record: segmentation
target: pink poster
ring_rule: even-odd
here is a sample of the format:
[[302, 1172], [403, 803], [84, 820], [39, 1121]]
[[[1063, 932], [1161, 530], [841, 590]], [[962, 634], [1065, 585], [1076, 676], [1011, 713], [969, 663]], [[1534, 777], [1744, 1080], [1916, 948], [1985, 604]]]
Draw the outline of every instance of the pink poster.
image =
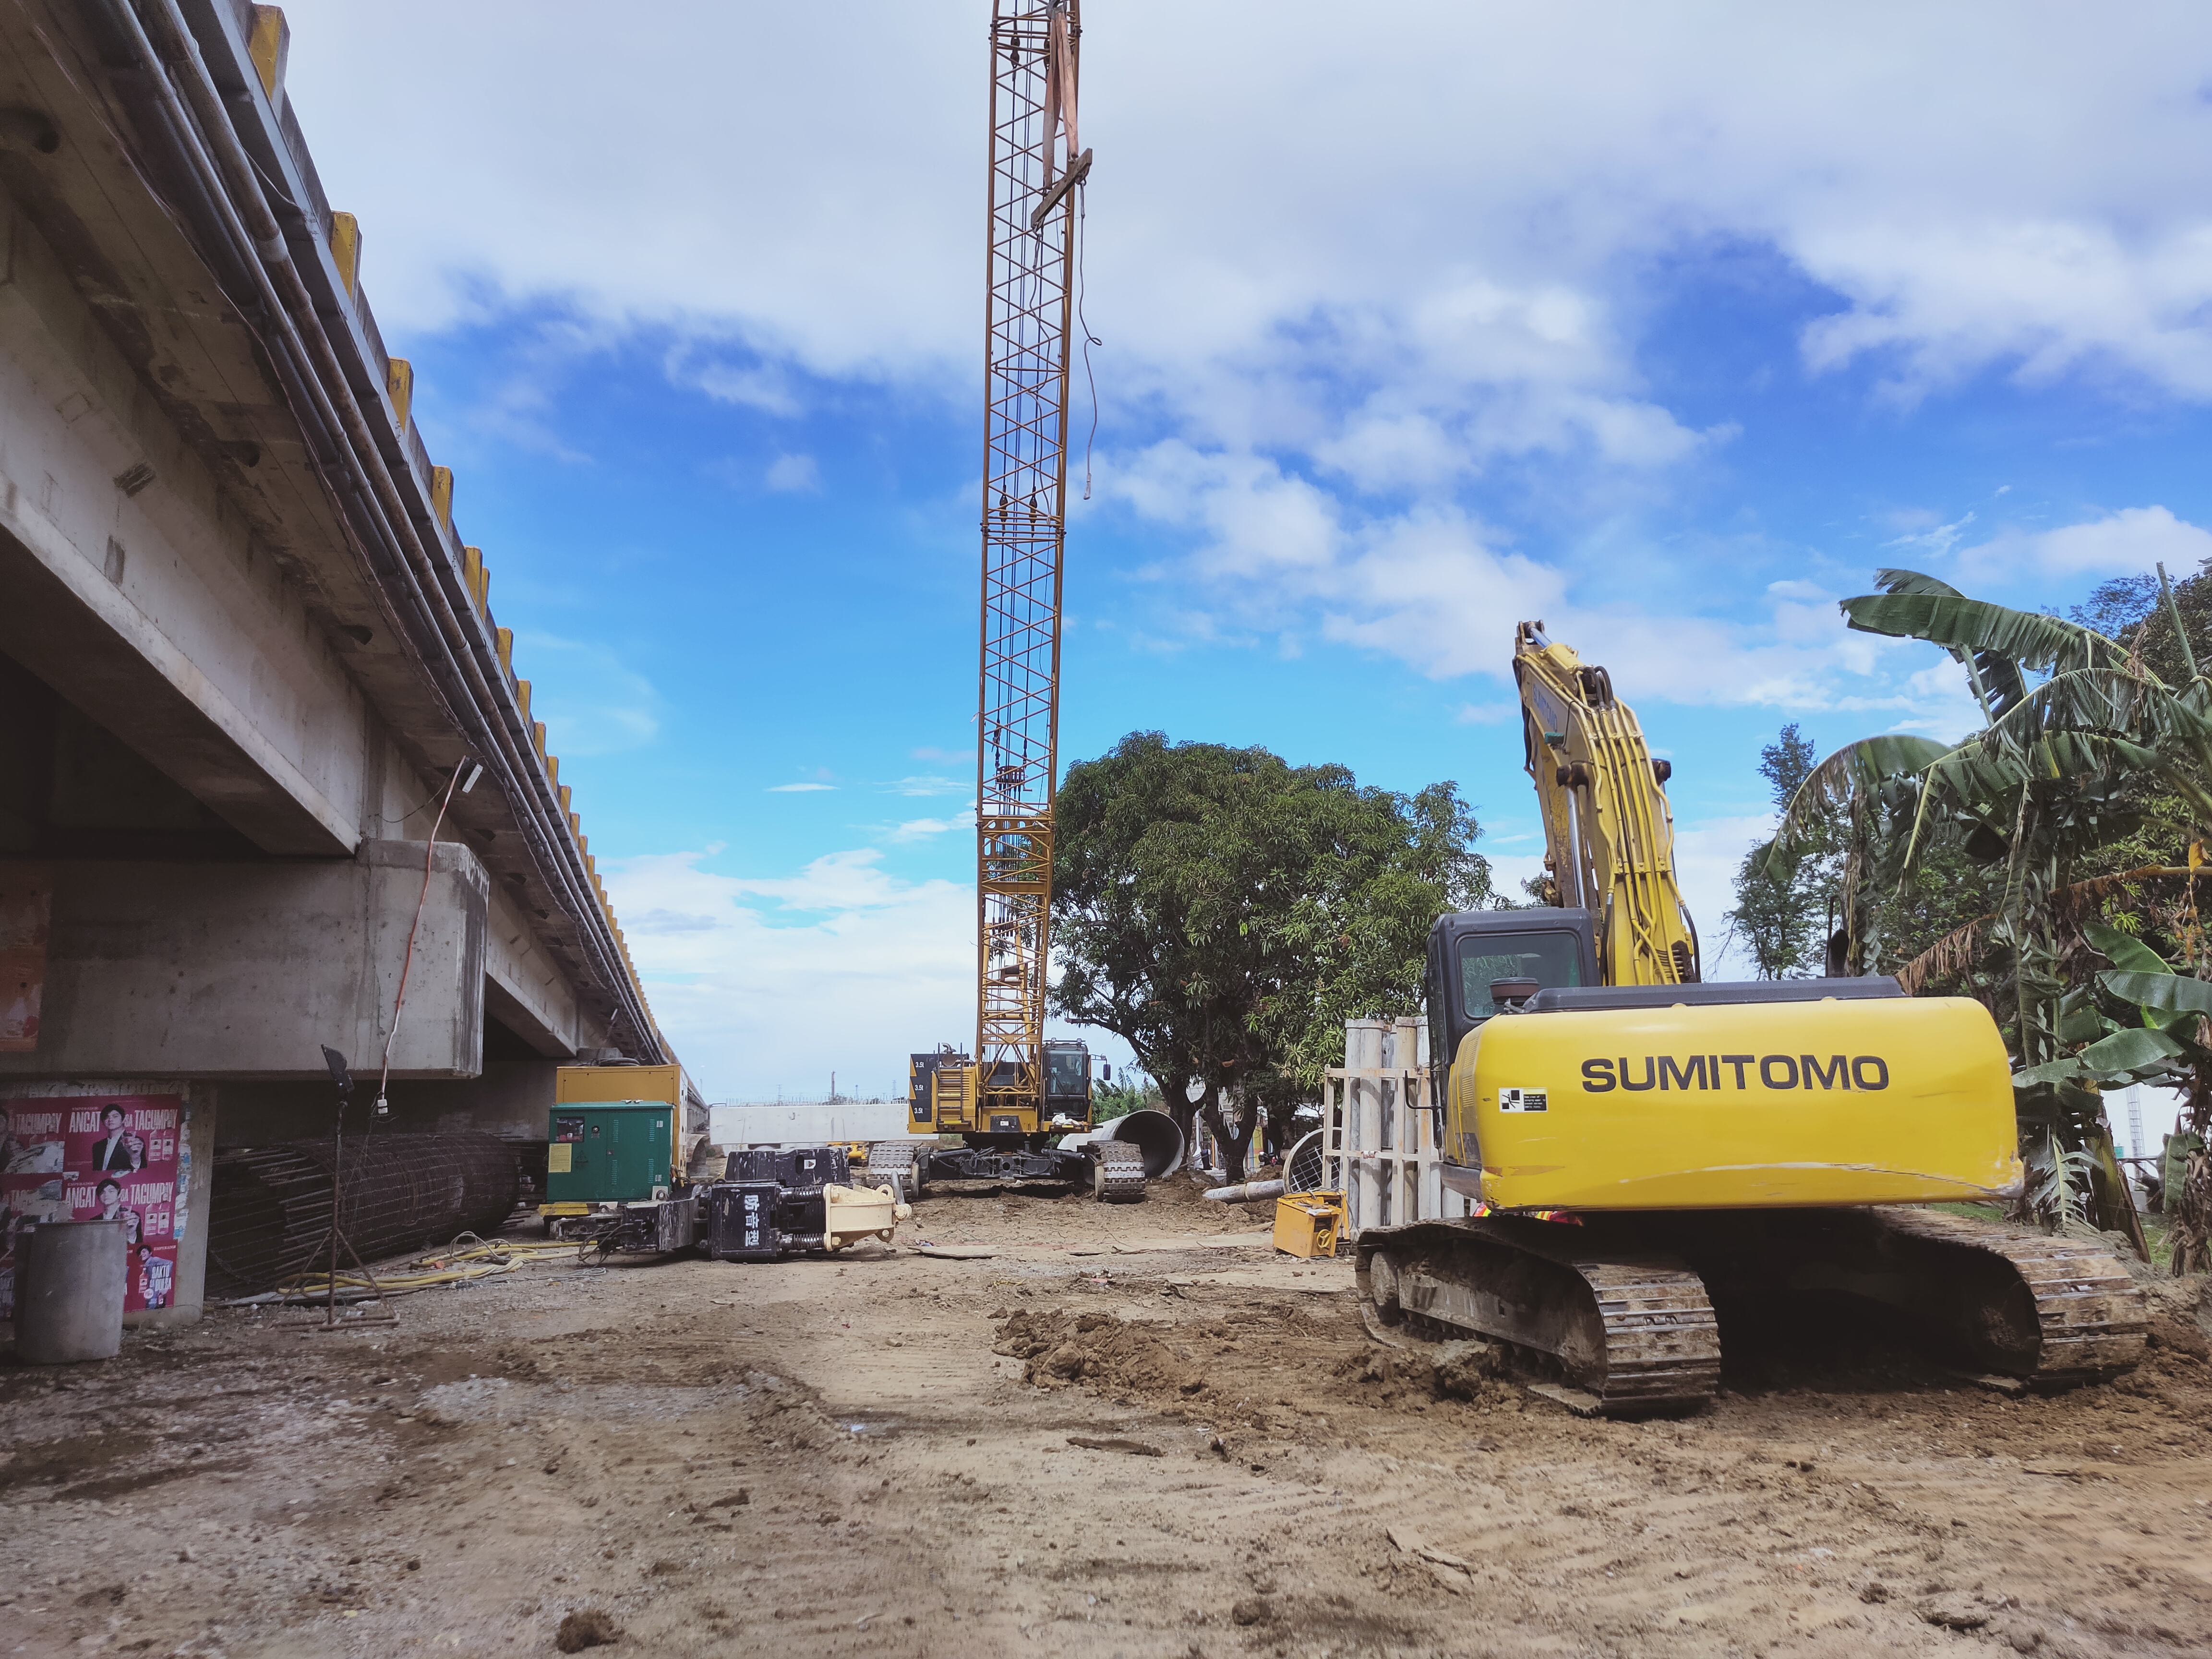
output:
[[123, 1223], [126, 1243], [126, 1312], [165, 1307], [173, 1299], [179, 1214], [179, 1152], [183, 1102], [179, 1096], [91, 1096], [21, 1097], [0, 1103], [7, 1113], [0, 1139], [0, 1317], [12, 1317], [17, 1237], [46, 1221], [110, 1219]]

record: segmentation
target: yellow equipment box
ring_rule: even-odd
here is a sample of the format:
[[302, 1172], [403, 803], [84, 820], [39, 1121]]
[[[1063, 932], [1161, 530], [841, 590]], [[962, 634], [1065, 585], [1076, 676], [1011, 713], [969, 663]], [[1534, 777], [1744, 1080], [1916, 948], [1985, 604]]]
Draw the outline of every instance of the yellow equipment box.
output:
[[1889, 998], [1545, 1012], [1492, 1017], [1464, 1039], [1451, 1073], [1443, 1174], [1449, 1186], [1503, 1209], [1638, 1210], [1854, 1205], [1989, 1199], [2017, 1194], [2022, 1181], [2006, 1049], [1989, 1012], [1970, 999]]
[[1343, 1218], [1344, 1195], [1340, 1192], [1310, 1191], [1280, 1195], [1277, 1202], [1273, 1243], [1276, 1249], [1304, 1260], [1334, 1256]]

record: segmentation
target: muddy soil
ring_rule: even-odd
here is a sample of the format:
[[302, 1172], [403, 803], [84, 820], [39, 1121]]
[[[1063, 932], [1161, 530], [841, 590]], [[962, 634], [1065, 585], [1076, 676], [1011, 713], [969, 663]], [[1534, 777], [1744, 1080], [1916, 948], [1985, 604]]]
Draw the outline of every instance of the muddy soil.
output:
[[[187, 1332], [133, 1337], [106, 1366], [33, 1369], [0, 1349], [0, 1496], [9, 1548], [0, 1576], [0, 1654], [532, 1655], [613, 1631], [612, 1653], [1234, 1655], [2174, 1655], [2207, 1651], [2212, 1605], [2212, 1371], [2194, 1297], [2165, 1295], [2149, 1363], [2117, 1387], [2018, 1401], [1967, 1387], [1839, 1309], [1735, 1341], [1724, 1398], [1694, 1419], [1637, 1425], [1584, 1422], [1439, 1352], [1381, 1350], [1361, 1330], [1345, 1264], [1292, 1262], [1267, 1250], [1256, 1217], [1158, 1187], [1142, 1206], [984, 1193], [926, 1199], [895, 1253], [753, 1267], [693, 1261], [535, 1267], [489, 1284], [398, 1300], [397, 1328], [303, 1335], [288, 1314], [222, 1312]], [[915, 1240], [992, 1248], [988, 1258], [915, 1255]]]

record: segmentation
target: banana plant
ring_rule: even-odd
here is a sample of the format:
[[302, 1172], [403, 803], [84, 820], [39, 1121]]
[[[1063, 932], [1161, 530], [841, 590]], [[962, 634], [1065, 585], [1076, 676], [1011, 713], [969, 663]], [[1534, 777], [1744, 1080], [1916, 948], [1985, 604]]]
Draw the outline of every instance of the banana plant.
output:
[[[2053, 1171], [2063, 1184], [2069, 1152], [2085, 1153], [2092, 1168], [2089, 1216], [2096, 1226], [2142, 1237], [2117, 1165], [2101, 1097], [2106, 1082], [2191, 1070], [2197, 1018], [2212, 1010], [2212, 992], [2112, 929], [2106, 933], [2142, 951], [2109, 969], [2148, 1000], [2125, 1024], [2068, 985], [2071, 931], [2056, 902], [2076, 860], [2134, 832], [2130, 784], [2149, 778], [2179, 796], [2203, 829], [2212, 832], [2212, 685], [2200, 674], [2180, 688], [2166, 684], [2118, 642], [2074, 622], [1978, 601], [1921, 572], [1880, 570], [1881, 592], [1841, 602], [1852, 629], [1936, 643], [1964, 666], [1984, 724], [1955, 745], [1888, 735], [1848, 746], [1814, 770], [1791, 804], [1776, 842], [1785, 847], [1847, 809], [1850, 824], [1846, 912], [1854, 968], [1868, 965], [1865, 918], [1941, 843], [2002, 877], [2001, 901], [1961, 948], [1977, 962], [1974, 984], [2002, 1025], [2014, 1062], [2024, 1147], [2055, 1147]], [[2185, 1012], [2201, 993], [2208, 1008]]]

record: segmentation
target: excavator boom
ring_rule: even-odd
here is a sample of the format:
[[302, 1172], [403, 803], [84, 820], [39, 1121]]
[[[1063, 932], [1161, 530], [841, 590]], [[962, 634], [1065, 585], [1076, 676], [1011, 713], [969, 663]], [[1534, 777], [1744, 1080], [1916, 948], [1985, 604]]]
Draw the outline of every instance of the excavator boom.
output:
[[1514, 669], [1523, 711], [1528, 771], [1535, 785], [1545, 828], [1549, 903], [1589, 911], [1595, 929], [1601, 976], [1607, 985], [1692, 984], [1700, 977], [1698, 941], [1677, 886], [1671, 812], [1663, 787], [1672, 766], [1652, 757], [1633, 711], [1618, 699], [1605, 668], [1583, 663], [1569, 647], [1549, 641], [1540, 620], [1516, 628]]

